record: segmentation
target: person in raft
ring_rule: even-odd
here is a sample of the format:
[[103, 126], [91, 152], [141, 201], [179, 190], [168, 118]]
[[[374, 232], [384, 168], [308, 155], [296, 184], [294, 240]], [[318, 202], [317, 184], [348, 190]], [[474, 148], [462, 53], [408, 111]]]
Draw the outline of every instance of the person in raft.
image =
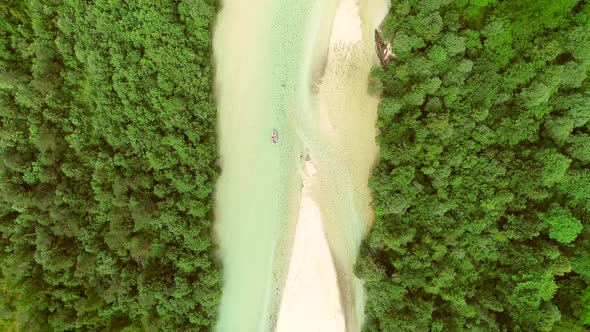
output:
[[276, 129], [273, 129], [272, 132], [271, 136], [272, 142], [273, 144], [277, 144], [278, 142], [278, 133]]

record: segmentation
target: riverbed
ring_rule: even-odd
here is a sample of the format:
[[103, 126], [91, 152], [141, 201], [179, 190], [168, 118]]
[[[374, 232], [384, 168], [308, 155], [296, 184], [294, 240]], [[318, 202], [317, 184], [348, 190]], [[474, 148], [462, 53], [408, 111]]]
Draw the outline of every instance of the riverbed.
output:
[[[216, 331], [269, 331], [275, 328], [279, 311], [290, 303], [287, 293], [292, 292], [290, 258], [298, 257], [299, 271], [328, 268], [325, 288], [336, 288], [336, 305], [342, 311], [342, 325], [335, 330], [359, 331], [362, 321], [362, 286], [351, 272], [360, 241], [372, 220], [368, 177], [378, 151], [374, 141], [377, 97], [367, 94], [368, 72], [376, 62], [373, 49], [373, 29], [388, 10], [386, 1], [369, 1], [331, 0], [322, 1], [300, 0], [225, 0], [218, 16], [214, 37], [221, 176], [217, 185], [215, 233], [224, 270], [223, 292]], [[295, 252], [301, 217], [312, 214], [320, 225], [307, 224], [307, 237], [314, 239], [312, 245], [323, 249], [324, 264], [306, 266], [306, 256]], [[302, 178], [307, 176], [306, 167], [311, 162], [314, 167], [314, 175], [307, 178], [309, 188], [302, 191]], [[344, 11], [353, 17], [337, 14], [345, 1], [351, 7]], [[271, 142], [272, 129], [279, 133], [278, 145]], [[303, 297], [303, 302], [332, 300]], [[313, 211], [302, 210], [304, 202], [317, 209]], [[306, 315], [293, 309], [290, 316]], [[348, 24], [356, 27], [347, 32], [343, 30]]]

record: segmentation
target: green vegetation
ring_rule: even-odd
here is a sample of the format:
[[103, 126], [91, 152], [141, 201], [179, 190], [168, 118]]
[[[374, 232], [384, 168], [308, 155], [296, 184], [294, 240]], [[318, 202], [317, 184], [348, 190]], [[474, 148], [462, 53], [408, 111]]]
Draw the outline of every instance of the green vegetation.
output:
[[216, 12], [216, 0], [139, 0], [135, 1], [27, 0], [0, 3], [0, 245], [1, 274], [0, 293], [0, 329], [30, 331], [202, 331], [211, 327], [220, 297], [220, 273], [214, 259], [210, 233], [212, 222], [212, 194], [218, 171], [216, 166], [215, 113], [211, 90], [210, 49], [210, 23]]
[[384, 95], [379, 111], [381, 157], [371, 181], [377, 216], [376, 224], [363, 246], [355, 272], [366, 281], [367, 303], [367, 331], [583, 331], [590, 325], [590, 65], [590, 3], [583, 0], [428, 0], [393, 0], [392, 13], [383, 25], [383, 36], [392, 41], [392, 47], [398, 58], [386, 70], [376, 69], [373, 73]]

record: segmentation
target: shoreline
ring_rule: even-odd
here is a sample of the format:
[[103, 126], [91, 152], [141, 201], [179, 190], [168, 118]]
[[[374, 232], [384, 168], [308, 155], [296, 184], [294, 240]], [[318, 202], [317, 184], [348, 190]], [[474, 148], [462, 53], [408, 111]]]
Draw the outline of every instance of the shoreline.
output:
[[[272, 329], [289, 255], [291, 235], [297, 215], [301, 186], [297, 163], [301, 149], [292, 115], [302, 107], [300, 75], [309, 37], [307, 29], [314, 7], [305, 0], [287, 1], [258, 0], [254, 3], [243, 0], [228, 0], [223, 2], [217, 17], [214, 33], [215, 88], [218, 111], [218, 132], [221, 175], [218, 180], [215, 196], [215, 210], [214, 233], [218, 256], [223, 263], [223, 292], [214, 331], [267, 331]], [[278, 145], [272, 144], [270, 132], [277, 129], [281, 139]], [[282, 42], [287, 32], [298, 41], [286, 45]]]
[[[326, 37], [319, 36], [317, 40], [316, 53], [321, 58], [316, 58], [312, 100], [313, 108], [304, 115], [302, 139], [317, 170], [316, 174], [309, 179], [310, 183], [308, 195], [319, 210], [323, 233], [321, 237], [314, 235], [316, 252], [321, 251], [326, 240], [330, 251], [321, 270], [315, 272], [326, 275], [335, 272], [334, 278], [316, 282], [329, 290], [335, 284], [338, 292], [312, 294], [307, 300], [308, 304], [323, 303], [322, 307], [331, 312], [340, 312], [340, 316], [329, 315], [315, 322], [316, 326], [332, 326], [324, 331], [357, 331], [361, 329], [364, 318], [362, 282], [354, 276], [353, 269], [361, 242], [374, 219], [368, 182], [368, 178], [377, 158], [378, 148], [374, 139], [377, 134], [376, 121], [379, 98], [368, 94], [368, 76], [371, 69], [378, 61], [374, 48], [374, 31], [388, 11], [387, 1], [368, 1], [342, 0], [332, 8], [333, 21]], [[291, 324], [298, 324], [296, 317], [303, 321], [310, 316], [309, 308], [301, 308], [289, 314]], [[290, 266], [288, 278], [293, 282], [292, 272], [304, 267], [310, 270], [308, 274], [314, 273], [314, 257], [307, 263], [299, 261], [300, 268]], [[284, 288], [284, 297], [280, 307], [288, 306], [289, 294], [293, 292], [288, 281]], [[308, 215], [315, 207], [305, 203], [305, 196], [302, 195], [301, 214]], [[295, 238], [292, 263], [297, 258], [297, 234]], [[294, 330], [283, 329], [280, 320], [278, 332]], [[344, 319], [344, 326], [338, 324], [340, 318]], [[339, 302], [339, 309], [335, 309], [334, 301]]]
[[[387, 1], [369, 1], [342, 0], [332, 2], [330, 32], [316, 37], [315, 60], [312, 66], [312, 108], [303, 115], [301, 139], [317, 172], [312, 176], [304, 176], [305, 186], [302, 193], [300, 212], [287, 279], [283, 291], [277, 332], [315, 330], [310, 327], [321, 327], [320, 331], [357, 331], [361, 329], [364, 317], [362, 283], [354, 276], [353, 269], [361, 242], [373, 220], [368, 178], [377, 158], [378, 148], [375, 142], [378, 97], [367, 95], [369, 70], [378, 62], [374, 48], [374, 29], [388, 12]], [[307, 243], [318, 253], [327, 250], [328, 254], [317, 254], [325, 261], [320, 268], [315, 263], [319, 257], [313, 256], [304, 261], [300, 258], [307, 253], [300, 245], [301, 236], [315, 239], [316, 243]], [[324, 289], [308, 296], [303, 303], [302, 297], [306, 290], [300, 290], [304, 277], [314, 275], [325, 276], [306, 286], [311, 289]], [[323, 318], [315, 316], [318, 303], [325, 313]], [[301, 321], [309, 321], [309, 317], [315, 317], [311, 326], [301, 326]], [[304, 227], [310, 223], [321, 223], [320, 227]], [[287, 326], [297, 327], [290, 330]]]

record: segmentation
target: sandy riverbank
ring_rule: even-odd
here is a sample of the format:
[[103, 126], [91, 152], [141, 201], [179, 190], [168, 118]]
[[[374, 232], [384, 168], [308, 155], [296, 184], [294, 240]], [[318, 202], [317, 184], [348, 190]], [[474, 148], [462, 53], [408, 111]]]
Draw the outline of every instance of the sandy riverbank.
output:
[[336, 273], [325, 234], [319, 208], [310, 196], [313, 189], [313, 178], [316, 172], [315, 167], [311, 161], [306, 161], [303, 177], [303, 188], [299, 215], [296, 228], [288, 275], [285, 286], [277, 323], [276, 332], [322, 331], [345, 331], [345, 319], [342, 311]]
[[308, 148], [311, 161], [317, 169], [313, 176], [307, 178], [307, 184], [303, 191], [289, 272], [283, 295], [277, 331], [360, 331], [363, 319], [362, 283], [353, 275], [353, 266], [361, 240], [373, 219], [368, 179], [378, 152], [374, 139], [376, 135], [375, 123], [378, 98], [367, 93], [368, 73], [377, 60], [374, 51], [373, 30], [387, 13], [387, 1], [351, 0], [341, 0], [335, 11], [329, 42], [325, 49], [324, 58], [312, 102], [314, 106], [309, 112], [301, 139]]

